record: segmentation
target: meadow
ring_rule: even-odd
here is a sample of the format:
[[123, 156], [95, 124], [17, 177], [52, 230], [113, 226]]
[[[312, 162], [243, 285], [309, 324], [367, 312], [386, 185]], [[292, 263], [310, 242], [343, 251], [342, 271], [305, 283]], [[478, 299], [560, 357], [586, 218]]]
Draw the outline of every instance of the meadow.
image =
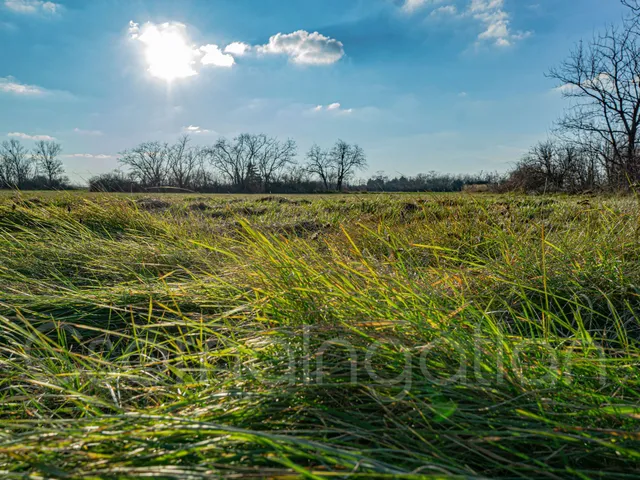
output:
[[0, 477], [5, 478], [326, 478], [542, 478], [639, 478], [640, 472], [640, 208], [636, 197], [461, 194], [373, 194], [278, 196], [51, 193], [0, 193]]

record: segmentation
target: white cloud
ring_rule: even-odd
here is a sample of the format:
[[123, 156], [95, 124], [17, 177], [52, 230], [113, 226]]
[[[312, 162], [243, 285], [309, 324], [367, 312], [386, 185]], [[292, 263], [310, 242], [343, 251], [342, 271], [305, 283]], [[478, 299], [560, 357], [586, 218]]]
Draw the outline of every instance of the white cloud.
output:
[[61, 5], [50, 1], [34, 0], [4, 0], [5, 7], [13, 12], [25, 14], [35, 14], [39, 13], [52, 14], [58, 13], [62, 9]]
[[202, 128], [198, 126], [190, 125], [182, 128], [183, 133], [199, 135], [212, 134], [216, 134], [216, 132], [212, 130]]
[[457, 14], [457, 9], [455, 5], [445, 5], [447, 6], [442, 6], [432, 11], [430, 15], [432, 17], [449, 15], [454, 16]]
[[499, 47], [509, 47], [516, 41], [523, 39], [531, 35], [531, 32], [520, 32], [512, 33], [510, 26], [510, 14], [504, 10], [504, 0], [472, 0], [468, 10], [469, 14], [484, 25], [484, 31], [478, 35], [478, 42], [485, 41]]
[[[607, 73], [601, 73], [594, 78], [585, 80], [580, 85], [572, 84], [567, 84], [561, 85], [552, 89], [552, 92], [557, 92], [569, 96], [573, 96], [582, 92], [582, 88], [590, 90], [594, 89], [600, 91], [607, 91], [612, 92], [615, 88], [615, 84], [611, 75]], [[640, 83], [638, 79], [633, 83]]]
[[555, 93], [566, 94], [568, 95], [579, 91], [579, 87], [576, 86], [571, 84], [565, 84], [554, 88], [551, 91]]
[[37, 96], [46, 94], [48, 92], [46, 90], [40, 87], [32, 85], [23, 84], [19, 82], [13, 77], [8, 77], [4, 78], [0, 77], [0, 92], [9, 93], [19, 95]]
[[477, 37], [477, 44], [488, 44], [499, 47], [508, 47], [521, 40], [530, 36], [532, 32], [513, 31], [511, 27], [511, 14], [505, 10], [505, 0], [468, 0], [467, 6], [460, 11], [453, 0], [403, 0], [402, 9], [408, 13], [413, 13], [417, 10], [428, 5], [434, 6], [440, 3], [448, 3], [432, 10], [430, 16], [436, 18], [452, 17], [459, 19], [472, 19], [480, 23], [482, 30]]
[[221, 67], [231, 67], [235, 64], [235, 60], [232, 55], [223, 53], [220, 48], [216, 45], [207, 45], [200, 47], [200, 51], [204, 54], [200, 61], [201, 61], [202, 65], [211, 65]]
[[463, 91], [458, 94], [458, 97], [463, 98], [467, 97], [468, 95], [468, 93]]
[[320, 105], [316, 105], [318, 106], [312, 108], [312, 112], [319, 112], [326, 111], [338, 113], [343, 114], [348, 114], [353, 113], [354, 110], [352, 108], [348, 109], [344, 109], [341, 104], [336, 102], [326, 106]]
[[402, 6], [402, 10], [410, 14], [424, 7], [429, 4], [435, 4], [440, 3], [444, 0], [405, 0]]
[[249, 52], [252, 47], [246, 43], [238, 42], [233, 42], [225, 47], [224, 52], [236, 56], [242, 56]]
[[109, 159], [114, 157], [112, 155], [100, 154], [94, 154], [78, 153], [76, 154], [68, 154], [62, 155], [62, 157], [69, 158], [77, 158], [98, 159]]
[[310, 33], [304, 30], [300, 30], [289, 34], [285, 34], [279, 33], [271, 37], [268, 44], [258, 47], [259, 52], [265, 54], [279, 54], [289, 56], [292, 62], [300, 64], [313, 65], [327, 65], [335, 63], [341, 59], [345, 54], [343, 44], [339, 41], [325, 36], [317, 32]]
[[131, 38], [134, 39], [138, 39], [140, 32], [140, 28], [139, 24], [132, 21], [129, 22], [129, 27], [128, 32]]
[[31, 140], [38, 141], [42, 140], [46, 141], [50, 141], [57, 140], [53, 137], [48, 135], [30, 135], [25, 133], [19, 132], [12, 132], [7, 134], [8, 137], [14, 137], [19, 138], [25, 140]]
[[250, 50], [250, 46], [239, 42], [235, 42], [227, 46], [223, 52], [218, 45], [210, 44], [199, 46], [192, 43], [189, 39], [186, 25], [176, 22], [170, 22], [159, 24], [148, 22], [141, 26], [137, 22], [130, 21], [128, 31], [130, 38], [143, 44], [146, 61], [150, 75], [169, 81], [199, 75], [199, 68], [203, 66], [232, 67], [235, 63], [234, 55], [241, 56]]
[[428, 1], [429, 0], [405, 0], [403, 7], [402, 6], [403, 10], [410, 13], [424, 6]]
[[80, 135], [99, 136], [103, 135], [103, 132], [98, 130], [86, 130], [78, 128], [74, 128], [74, 132]]
[[210, 66], [229, 68], [236, 64], [235, 57], [243, 56], [253, 51], [263, 54], [277, 54], [286, 55], [295, 63], [311, 65], [328, 65], [339, 61], [344, 55], [343, 43], [315, 32], [311, 33], [302, 30], [289, 34], [279, 33], [271, 37], [268, 44], [254, 47], [243, 42], [234, 42], [221, 49], [216, 43], [199, 46], [191, 43], [187, 34], [186, 25], [175, 22], [159, 24], [148, 22], [142, 25], [130, 20], [127, 33], [131, 39], [144, 45], [144, 53], [149, 73], [153, 76], [169, 81], [198, 75], [201, 67]]

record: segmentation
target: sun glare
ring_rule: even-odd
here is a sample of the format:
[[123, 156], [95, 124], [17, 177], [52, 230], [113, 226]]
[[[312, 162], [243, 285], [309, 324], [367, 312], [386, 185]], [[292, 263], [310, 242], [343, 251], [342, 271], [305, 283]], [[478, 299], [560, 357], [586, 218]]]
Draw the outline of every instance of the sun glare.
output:
[[159, 25], [146, 24], [136, 38], [145, 45], [145, 57], [149, 67], [148, 71], [153, 76], [170, 82], [176, 79], [189, 77], [197, 74], [194, 65], [199, 53], [197, 49], [190, 45], [184, 32], [184, 25], [167, 23]]

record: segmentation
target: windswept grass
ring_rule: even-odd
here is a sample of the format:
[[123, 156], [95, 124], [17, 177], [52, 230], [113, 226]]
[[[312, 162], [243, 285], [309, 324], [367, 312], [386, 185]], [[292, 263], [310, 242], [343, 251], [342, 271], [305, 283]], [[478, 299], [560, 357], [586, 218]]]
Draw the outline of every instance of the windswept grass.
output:
[[360, 195], [307, 197], [173, 196], [156, 197], [76, 194], [0, 196], [0, 475], [4, 478], [391, 478], [637, 478], [640, 474], [640, 214], [634, 198], [501, 197], [458, 195]]

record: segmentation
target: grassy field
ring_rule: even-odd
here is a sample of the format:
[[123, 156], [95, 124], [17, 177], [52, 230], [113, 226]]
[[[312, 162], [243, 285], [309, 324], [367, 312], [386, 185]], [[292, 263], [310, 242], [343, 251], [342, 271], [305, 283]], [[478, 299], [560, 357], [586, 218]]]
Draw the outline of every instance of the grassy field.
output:
[[5, 478], [330, 478], [640, 478], [640, 212], [637, 198], [355, 194], [340, 196], [95, 195], [84, 193], [5, 193], [0, 196], [0, 477]]

